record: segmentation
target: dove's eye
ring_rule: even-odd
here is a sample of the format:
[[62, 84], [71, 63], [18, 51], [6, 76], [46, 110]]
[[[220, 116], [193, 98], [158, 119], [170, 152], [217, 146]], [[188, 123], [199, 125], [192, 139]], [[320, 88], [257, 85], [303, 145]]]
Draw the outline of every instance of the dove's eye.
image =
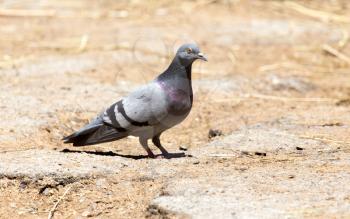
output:
[[192, 49], [191, 48], [187, 48], [186, 51], [188, 54], [192, 53]]

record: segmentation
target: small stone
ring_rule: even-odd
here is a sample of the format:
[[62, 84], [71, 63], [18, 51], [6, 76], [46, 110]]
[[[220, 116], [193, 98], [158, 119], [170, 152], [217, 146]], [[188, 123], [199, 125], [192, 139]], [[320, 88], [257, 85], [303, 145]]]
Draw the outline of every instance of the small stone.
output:
[[299, 148], [297, 145], [296, 150], [304, 150], [304, 148], [300, 147]]
[[193, 164], [196, 165], [200, 163], [200, 161], [194, 161]]
[[179, 150], [183, 151], [187, 151], [188, 150], [187, 146], [181, 146], [180, 145]]
[[80, 203], [83, 203], [85, 201], [85, 197], [81, 197], [79, 200]]
[[147, 210], [150, 215], [159, 215], [159, 213], [160, 213], [158, 208], [156, 208], [158, 207], [154, 205], [150, 205], [147, 209]]
[[234, 169], [242, 172], [243, 172], [249, 169], [246, 167], [237, 167]]
[[91, 212], [87, 210], [83, 212], [82, 215], [84, 217], [91, 217]]
[[28, 186], [29, 182], [27, 181], [21, 181], [19, 185], [20, 190], [21, 189], [24, 189]]
[[46, 196], [52, 195], [52, 193], [51, 189], [47, 188], [45, 188], [44, 191], [43, 190], [41, 194], [45, 195]]
[[108, 184], [106, 180], [107, 179], [102, 178], [97, 180], [96, 181], [96, 186], [99, 188], [107, 188]]
[[350, 99], [341, 99], [343, 100], [339, 100], [338, 103], [337, 101], [335, 105], [338, 106], [349, 106], [350, 104]]
[[254, 154], [258, 156], [265, 156], [268, 155], [264, 152], [255, 152]]
[[241, 155], [250, 156], [251, 154], [247, 151], [241, 151]]
[[276, 90], [292, 90], [297, 91], [303, 93], [315, 89], [315, 86], [309, 82], [303, 80], [298, 78], [292, 77], [281, 77], [277, 75], [270, 75], [269, 78], [271, 84], [273, 89]]
[[344, 126], [344, 124], [340, 122], [333, 122], [329, 123], [326, 123], [321, 125], [322, 127], [333, 126]]
[[66, 86], [62, 87], [59, 89], [70, 91], [71, 89], [71, 87], [64, 87]]
[[210, 129], [208, 135], [209, 139], [219, 136], [221, 136], [223, 134], [221, 130], [215, 129]]

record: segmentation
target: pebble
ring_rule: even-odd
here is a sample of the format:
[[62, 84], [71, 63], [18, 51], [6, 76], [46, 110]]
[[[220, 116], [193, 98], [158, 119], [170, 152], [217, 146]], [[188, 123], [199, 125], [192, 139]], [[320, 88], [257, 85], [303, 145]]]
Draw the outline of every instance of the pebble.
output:
[[258, 156], [266, 156], [268, 155], [264, 152], [255, 152], [254, 154]]
[[84, 217], [91, 217], [92, 215], [90, 211], [87, 210], [83, 212], [82, 215]]
[[188, 150], [187, 146], [181, 146], [180, 145], [179, 150], [183, 151], [187, 151]]
[[209, 139], [219, 136], [221, 136], [223, 134], [221, 130], [217, 129], [210, 129], [208, 133], [208, 135]]
[[106, 180], [107, 179], [102, 178], [101, 179], [97, 179], [95, 184], [97, 184], [95, 185], [99, 188], [105, 188], [103, 189], [107, 188], [108, 184]]
[[28, 186], [29, 182], [25, 181], [21, 181], [19, 185], [19, 186], [20, 189], [24, 189]]
[[42, 190], [42, 194], [46, 196], [49, 196], [53, 194], [53, 193], [52, 189], [48, 188], [45, 188], [43, 192]]

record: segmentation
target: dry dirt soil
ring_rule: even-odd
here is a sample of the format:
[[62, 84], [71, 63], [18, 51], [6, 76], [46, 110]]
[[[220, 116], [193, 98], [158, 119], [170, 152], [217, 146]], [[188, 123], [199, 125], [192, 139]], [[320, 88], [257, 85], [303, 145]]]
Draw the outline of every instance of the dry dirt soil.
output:
[[[33, 1], [2, 0], [0, 10], [0, 218], [83, 218], [87, 217], [110, 218], [350, 218], [350, 42], [350, 3], [346, 0], [270, 1], [266, 0], [242, 1], [237, 0], [187, 1], [89, 1], [75, 0]], [[136, 138], [127, 138], [116, 142], [87, 147], [76, 148], [62, 143], [61, 138], [84, 125], [98, 113], [138, 86], [151, 80], [166, 68], [177, 47], [184, 42], [196, 42], [208, 57], [209, 62], [195, 62], [193, 69], [193, 84], [195, 91], [194, 107], [188, 118], [181, 124], [163, 134], [162, 142], [170, 152], [184, 152], [186, 157], [171, 159], [148, 159]]]

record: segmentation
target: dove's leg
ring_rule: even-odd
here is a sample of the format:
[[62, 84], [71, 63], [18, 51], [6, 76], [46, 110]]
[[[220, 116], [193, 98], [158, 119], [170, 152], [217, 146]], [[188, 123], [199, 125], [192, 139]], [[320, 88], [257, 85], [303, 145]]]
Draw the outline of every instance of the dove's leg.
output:
[[146, 151], [149, 157], [151, 158], [155, 158], [155, 156], [151, 150], [148, 146], [148, 139], [146, 138], [140, 137], [139, 140], [140, 143]]
[[160, 135], [162, 134], [159, 134], [155, 136], [152, 139], [152, 141], [156, 147], [158, 147], [162, 153], [164, 157], [168, 157], [169, 155], [168, 151], [162, 146], [160, 140]]

